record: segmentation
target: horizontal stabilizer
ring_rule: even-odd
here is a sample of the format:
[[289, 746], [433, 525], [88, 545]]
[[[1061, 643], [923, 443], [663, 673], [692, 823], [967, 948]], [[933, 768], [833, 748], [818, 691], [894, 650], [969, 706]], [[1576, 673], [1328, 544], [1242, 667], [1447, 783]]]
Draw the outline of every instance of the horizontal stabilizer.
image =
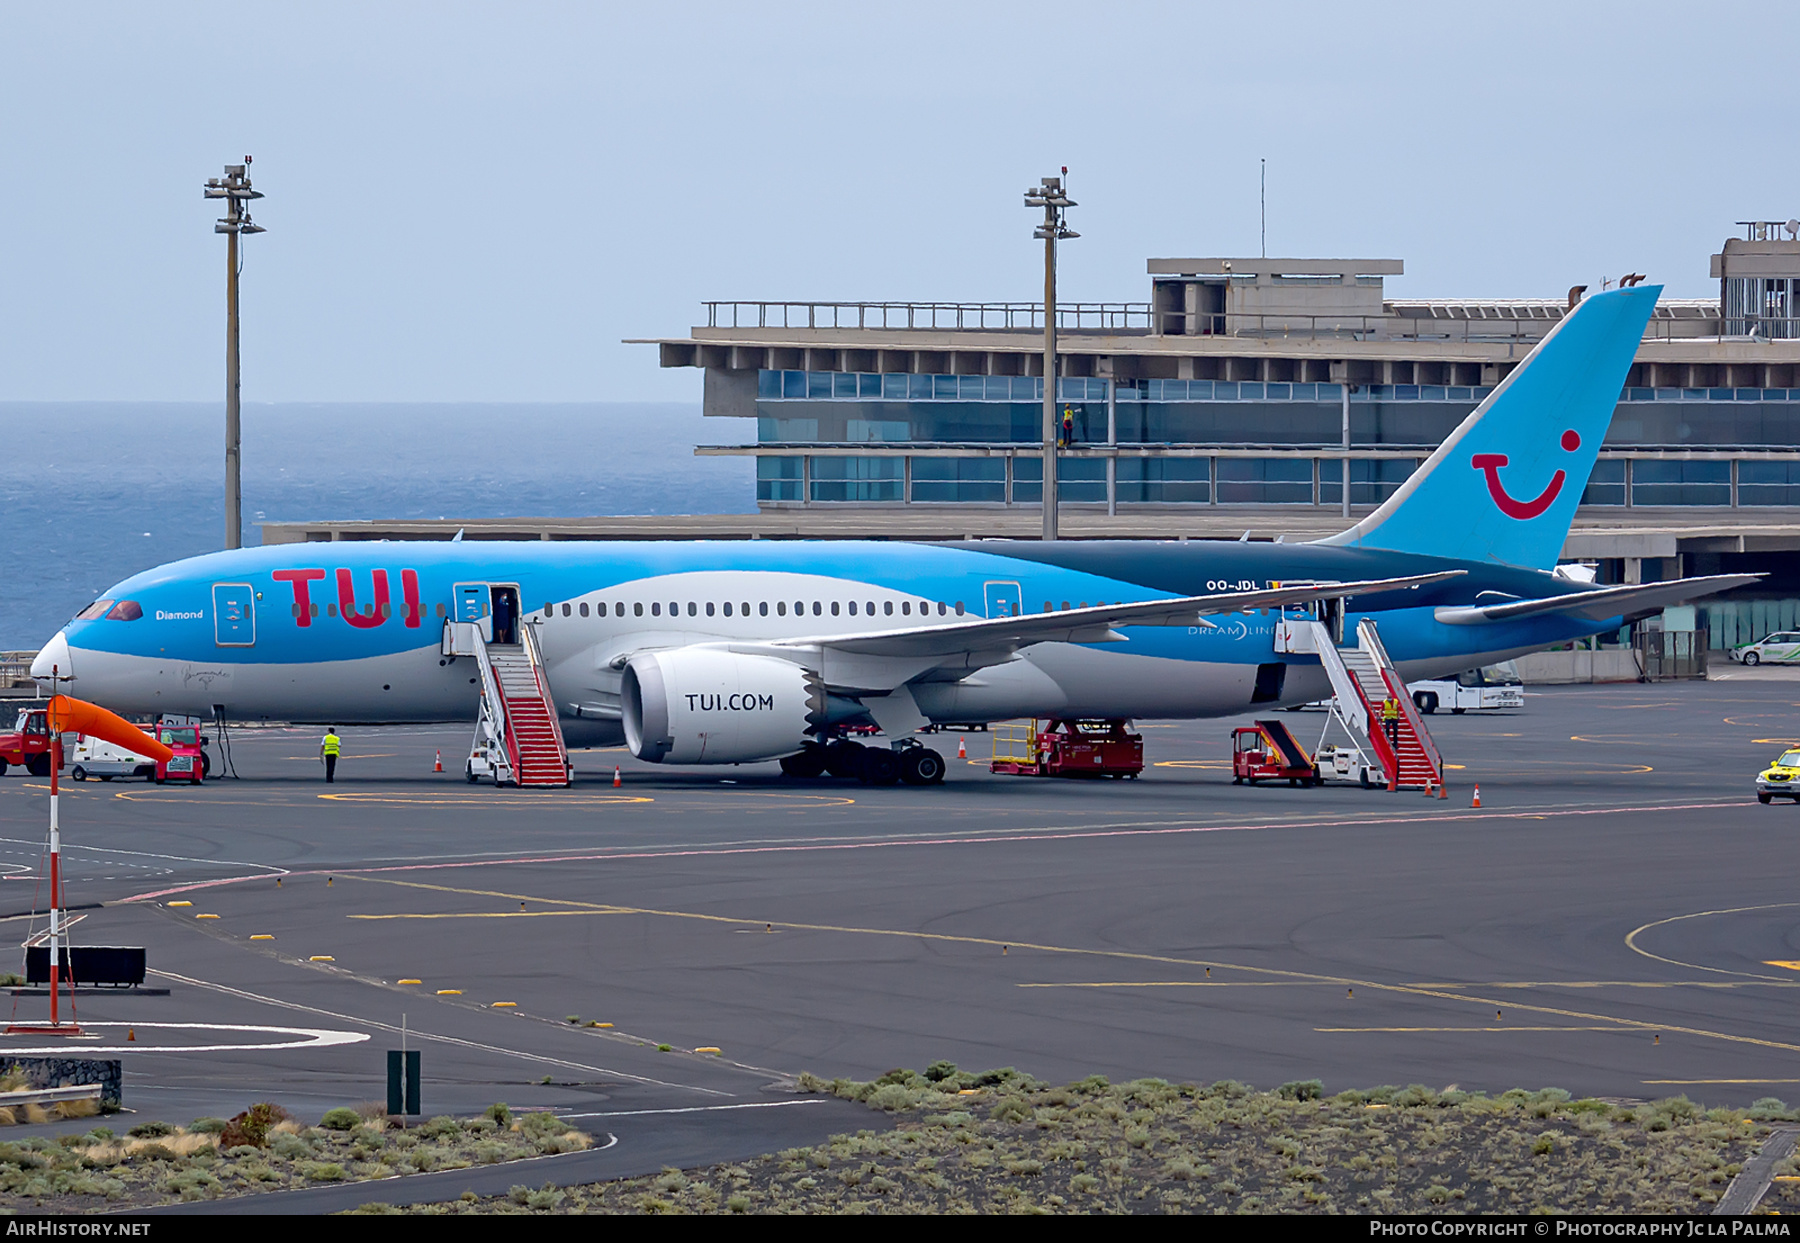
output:
[[1628, 585], [1490, 605], [1441, 607], [1433, 610], [1437, 622], [1453, 625], [1479, 625], [1548, 614], [1591, 623], [1646, 613], [1757, 582], [1763, 574], [1705, 576], [1641, 585]]

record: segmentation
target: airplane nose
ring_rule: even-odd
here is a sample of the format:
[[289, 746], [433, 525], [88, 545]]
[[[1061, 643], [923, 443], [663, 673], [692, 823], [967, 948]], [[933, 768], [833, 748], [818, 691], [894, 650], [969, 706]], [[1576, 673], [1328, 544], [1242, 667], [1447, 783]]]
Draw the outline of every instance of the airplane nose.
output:
[[[59, 679], [73, 679], [73, 668], [72, 653], [64, 633], [59, 631], [33, 660], [30, 671], [33, 678], [45, 683], [50, 683], [53, 675]], [[60, 688], [52, 686], [52, 694]]]

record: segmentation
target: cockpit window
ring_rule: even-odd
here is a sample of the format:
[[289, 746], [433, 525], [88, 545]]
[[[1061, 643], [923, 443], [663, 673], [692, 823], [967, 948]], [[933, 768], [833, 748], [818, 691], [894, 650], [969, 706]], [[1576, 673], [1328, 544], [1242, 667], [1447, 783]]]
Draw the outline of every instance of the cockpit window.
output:
[[80, 611], [76, 616], [75, 620], [85, 621], [97, 619], [103, 617], [115, 602], [107, 598], [94, 602]]
[[114, 605], [106, 615], [109, 620], [128, 621], [140, 619], [143, 615], [143, 610], [138, 602], [131, 600], [123, 600]]

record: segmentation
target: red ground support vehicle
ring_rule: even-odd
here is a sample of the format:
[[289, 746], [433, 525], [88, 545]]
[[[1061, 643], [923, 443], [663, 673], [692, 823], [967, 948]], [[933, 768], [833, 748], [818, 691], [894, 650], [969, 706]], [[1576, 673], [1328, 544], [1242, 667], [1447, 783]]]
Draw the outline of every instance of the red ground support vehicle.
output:
[[1251, 726], [1235, 728], [1233, 732], [1233, 783], [1287, 779], [1291, 785], [1319, 785], [1324, 782], [1311, 758], [1282, 722], [1259, 719]]
[[52, 759], [46, 711], [42, 709], [26, 709], [20, 711], [12, 732], [0, 732], [0, 775], [4, 775], [9, 766], [20, 766], [33, 776], [49, 777]]
[[994, 751], [989, 771], [996, 773], [1032, 776], [1137, 778], [1144, 766], [1142, 736], [1127, 731], [1125, 720], [1081, 720], [1059, 719], [1050, 721], [1040, 731], [1035, 720], [1024, 727], [1000, 725], [992, 731]]
[[197, 785], [203, 782], [206, 766], [202, 750], [202, 741], [199, 724], [173, 724], [165, 720], [158, 723], [153, 736], [175, 753], [167, 762], [157, 762], [154, 779], [159, 785], [168, 780], [186, 780]]

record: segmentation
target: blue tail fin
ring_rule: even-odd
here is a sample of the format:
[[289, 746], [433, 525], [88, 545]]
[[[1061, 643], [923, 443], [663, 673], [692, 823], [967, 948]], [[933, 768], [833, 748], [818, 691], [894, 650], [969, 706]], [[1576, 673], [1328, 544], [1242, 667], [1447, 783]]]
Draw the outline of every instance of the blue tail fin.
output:
[[1548, 569], [1556, 564], [1661, 286], [1640, 286], [1591, 296], [1564, 318], [1401, 487], [1371, 515], [1323, 543], [1384, 549]]

